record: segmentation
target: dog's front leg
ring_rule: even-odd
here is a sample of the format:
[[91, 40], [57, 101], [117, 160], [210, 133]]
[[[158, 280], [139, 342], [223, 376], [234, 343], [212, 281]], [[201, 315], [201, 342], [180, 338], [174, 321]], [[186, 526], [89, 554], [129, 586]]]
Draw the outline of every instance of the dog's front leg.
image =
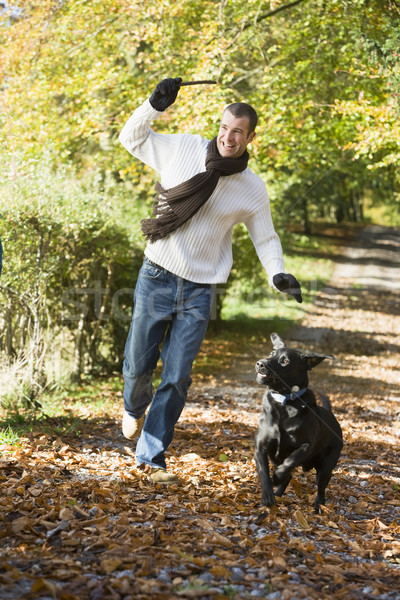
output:
[[274, 473], [273, 480], [275, 484], [280, 484], [279, 491], [282, 489], [281, 494], [283, 493], [289, 482], [291, 478], [291, 473], [293, 469], [297, 466], [301, 465], [307, 456], [310, 450], [311, 444], [309, 443], [304, 443], [298, 448], [294, 451], [275, 469]]
[[256, 442], [255, 459], [257, 471], [260, 479], [262, 493], [261, 500], [262, 504], [268, 507], [275, 505], [275, 497], [272, 483], [270, 475], [268, 456], [263, 445]]
[[291, 480], [291, 473], [289, 473], [289, 474], [285, 480], [281, 480], [275, 492], [275, 496], [279, 496], [278, 497], [282, 496], [285, 491]]

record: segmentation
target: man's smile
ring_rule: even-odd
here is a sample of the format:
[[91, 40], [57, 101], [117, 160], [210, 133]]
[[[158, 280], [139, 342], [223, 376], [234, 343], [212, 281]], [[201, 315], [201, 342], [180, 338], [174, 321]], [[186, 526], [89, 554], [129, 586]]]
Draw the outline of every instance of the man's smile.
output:
[[223, 115], [220, 126], [219, 132], [217, 138], [217, 144], [218, 150], [221, 156], [227, 158], [239, 158], [244, 152], [247, 146], [253, 139], [255, 134], [253, 133], [248, 134], [249, 126], [249, 119], [246, 117], [236, 117], [227, 110]]

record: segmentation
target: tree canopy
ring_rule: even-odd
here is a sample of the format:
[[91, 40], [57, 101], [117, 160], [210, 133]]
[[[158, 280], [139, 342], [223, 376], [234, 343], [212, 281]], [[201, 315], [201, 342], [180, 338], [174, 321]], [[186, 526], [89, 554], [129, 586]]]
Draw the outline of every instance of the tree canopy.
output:
[[209, 137], [215, 134], [223, 105], [239, 99], [254, 104], [261, 117], [257, 139], [253, 146], [253, 166], [268, 182], [272, 196], [285, 200], [286, 218], [307, 220], [309, 211], [356, 217], [357, 203], [366, 190], [387, 189], [385, 200], [391, 204], [398, 189], [396, 167], [399, 156], [398, 114], [400, 81], [399, 64], [400, 8], [394, 0], [307, 0], [235, 1], [190, 0], [171, 2], [167, 0], [112, 0], [108, 1], [22, 0], [18, 2], [19, 13], [13, 20], [5, 10], [0, 31], [2, 121], [6, 150], [20, 149], [25, 157], [39, 157], [46, 147], [55, 165], [71, 161], [81, 175], [107, 177], [134, 187], [137, 197], [151, 195], [150, 175], [120, 147], [116, 136], [133, 109], [149, 95], [160, 78], [172, 76], [217, 78], [219, 85], [208, 89], [190, 88], [181, 91], [177, 102], [156, 125], [159, 130], [199, 132]]

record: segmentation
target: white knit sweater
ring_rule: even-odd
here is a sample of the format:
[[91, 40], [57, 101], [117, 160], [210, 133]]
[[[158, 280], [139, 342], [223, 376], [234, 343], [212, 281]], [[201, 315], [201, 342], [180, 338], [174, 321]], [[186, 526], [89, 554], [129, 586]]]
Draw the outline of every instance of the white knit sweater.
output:
[[[147, 244], [145, 254], [149, 259], [178, 276], [197, 283], [223, 283], [227, 281], [232, 264], [232, 231], [235, 224], [242, 222], [247, 228], [260, 260], [268, 275], [271, 286], [273, 275], [284, 271], [281, 243], [274, 229], [270, 211], [269, 200], [265, 184], [249, 167], [244, 172], [220, 178], [216, 188], [211, 196], [195, 215], [177, 230], [162, 239]], [[131, 154], [158, 172], [162, 186], [167, 189], [182, 183], [196, 174], [205, 170], [205, 160], [209, 141], [199, 135], [177, 134], [159, 134], [150, 129], [150, 123], [162, 113], [153, 108], [147, 99], [131, 116], [120, 133], [120, 142]]]

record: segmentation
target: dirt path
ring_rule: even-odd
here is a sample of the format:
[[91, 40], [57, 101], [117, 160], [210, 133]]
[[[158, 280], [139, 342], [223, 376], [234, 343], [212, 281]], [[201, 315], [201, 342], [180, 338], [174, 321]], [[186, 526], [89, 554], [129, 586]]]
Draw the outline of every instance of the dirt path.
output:
[[[115, 411], [100, 418], [90, 411], [93, 398], [87, 397], [87, 417], [80, 422], [78, 431], [53, 436], [36, 430], [17, 448], [5, 449], [0, 465], [0, 597], [4, 600], [32, 599], [87, 600], [166, 600], [184, 598], [249, 600], [256, 598], [278, 599], [399, 600], [400, 562], [400, 474], [398, 464], [400, 329], [399, 289], [400, 275], [400, 231], [375, 227], [366, 229], [354, 245], [336, 257], [337, 265], [330, 285], [318, 294], [312, 311], [284, 338], [293, 344], [336, 355], [334, 361], [325, 361], [311, 373], [311, 385], [328, 393], [343, 428], [346, 446], [327, 492], [327, 506], [320, 516], [313, 513], [314, 475], [298, 472], [278, 506], [268, 511], [260, 506], [260, 489], [253, 459], [253, 441], [263, 390], [254, 382], [254, 361], [270, 348], [246, 347], [229, 372], [208, 384], [194, 383], [168, 456], [169, 466], [181, 476], [184, 485], [166, 488], [150, 485], [134, 467], [134, 444], [127, 444], [120, 432], [121, 400], [105, 383], [104, 392], [115, 397]], [[268, 321], [259, 324], [268, 332]]]

